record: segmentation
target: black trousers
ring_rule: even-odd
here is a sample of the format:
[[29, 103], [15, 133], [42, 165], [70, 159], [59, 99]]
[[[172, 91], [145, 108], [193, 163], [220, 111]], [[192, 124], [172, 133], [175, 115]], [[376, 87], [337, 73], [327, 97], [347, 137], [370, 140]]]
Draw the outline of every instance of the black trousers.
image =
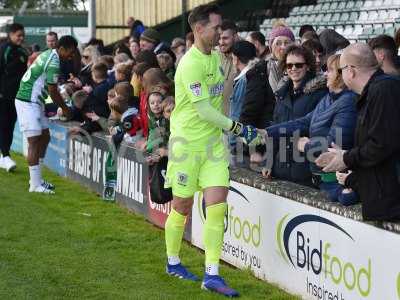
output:
[[3, 156], [9, 156], [11, 146], [13, 139], [13, 133], [17, 117], [15, 105], [15, 101], [13, 98], [12, 100], [8, 99], [0, 98], [0, 149]]

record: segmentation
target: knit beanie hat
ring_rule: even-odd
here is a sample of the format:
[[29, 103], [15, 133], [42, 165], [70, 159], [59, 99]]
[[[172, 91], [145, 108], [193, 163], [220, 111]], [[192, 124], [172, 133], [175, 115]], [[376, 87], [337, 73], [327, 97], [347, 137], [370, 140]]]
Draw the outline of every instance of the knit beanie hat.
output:
[[161, 39], [159, 32], [157, 30], [150, 28], [148, 28], [141, 34], [140, 39], [142, 39], [149, 42], [158, 45]]
[[281, 36], [285, 36], [287, 37], [294, 42], [295, 40], [294, 34], [293, 33], [290, 29], [289, 27], [281, 26], [280, 26], [271, 30], [269, 34], [269, 45], [271, 49], [274, 39]]

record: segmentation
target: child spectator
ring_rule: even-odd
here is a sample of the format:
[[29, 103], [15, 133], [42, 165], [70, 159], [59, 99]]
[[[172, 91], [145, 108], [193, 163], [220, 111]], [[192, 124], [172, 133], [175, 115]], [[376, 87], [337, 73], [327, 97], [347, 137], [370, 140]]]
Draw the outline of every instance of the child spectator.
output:
[[[85, 114], [94, 112], [97, 116], [105, 118], [109, 118], [110, 110], [107, 102], [108, 96], [108, 91], [110, 88], [109, 84], [107, 81], [107, 66], [102, 63], [95, 63], [92, 68], [92, 78], [95, 83], [95, 87], [94, 88], [89, 95], [87, 100], [84, 105], [83, 109], [82, 109]], [[85, 121], [81, 128], [86, 131], [90, 134], [97, 131], [101, 131], [103, 129], [98, 122], [94, 121], [87, 115]], [[79, 132], [80, 130], [76, 128], [73, 128], [69, 131], [73, 134]]]
[[160, 68], [151, 68], [144, 73], [143, 78], [143, 86], [144, 90], [140, 96], [140, 104], [139, 108], [140, 116], [142, 122], [143, 136], [146, 137], [148, 136], [148, 116], [147, 118], [148, 112], [147, 108], [148, 102], [148, 97], [147, 95], [151, 92], [157, 91], [164, 96], [173, 94], [174, 87], [173, 83], [165, 74]]
[[98, 62], [104, 63], [107, 66], [108, 70], [112, 70], [114, 66], [114, 60], [113, 56], [109, 55], [105, 55], [101, 56], [98, 60]]
[[[86, 101], [88, 97], [88, 95], [84, 90], [81, 90], [74, 92], [71, 98], [72, 99], [71, 108], [70, 106], [71, 112], [71, 119], [68, 120], [82, 122], [84, 121], [84, 117], [82, 113], [82, 110]], [[63, 117], [62, 111], [59, 107], [57, 113], [61, 121], [67, 121], [67, 120], [64, 115]]]
[[157, 59], [161, 69], [167, 76], [170, 80], [174, 80], [175, 70], [173, 59], [168, 53], [161, 53], [157, 55]]
[[139, 97], [141, 92], [143, 89], [142, 85], [143, 77], [144, 73], [151, 68], [150, 65], [144, 62], [136, 64], [133, 69], [133, 74], [131, 82], [132, 87], [133, 85], [134, 91], [134, 96]]
[[174, 97], [170, 96], [166, 97], [162, 103], [162, 105], [163, 115], [165, 119], [170, 120], [170, 117], [172, 112], [175, 107], [175, 104]]
[[111, 100], [116, 97], [116, 92], [114, 88], [112, 89], [110, 89], [107, 93], [107, 103], [110, 104]]
[[128, 109], [127, 99], [122, 96], [117, 96], [113, 98], [108, 102], [110, 113], [109, 118], [102, 117], [93, 112], [86, 113], [86, 117], [90, 119], [91, 121], [96, 122], [100, 125], [103, 131], [107, 133], [114, 134], [115, 132], [115, 127], [118, 127], [121, 121], [122, 114]]
[[126, 63], [121, 63], [115, 66], [115, 78], [117, 82], [130, 82], [132, 77], [132, 73], [133, 63], [131, 62], [124, 62]]
[[141, 123], [139, 117], [138, 111], [135, 107], [130, 107], [124, 112], [121, 117], [121, 122], [119, 126], [115, 128], [115, 132], [113, 132], [113, 136], [112, 138], [115, 145], [118, 146], [124, 139], [127, 143], [131, 143], [136, 145], [141, 139], [142, 135], [140, 129]]
[[147, 152], [151, 153], [158, 148], [166, 147], [168, 142], [167, 129], [167, 120], [163, 114], [162, 104], [164, 97], [161, 93], [157, 92], [151, 92], [148, 98], [149, 111], [148, 115], [149, 123], [149, 133], [146, 148]]
[[138, 97], [135, 97], [134, 95], [134, 91], [132, 85], [128, 82], [120, 82], [116, 84], [114, 88], [116, 96], [117, 95], [121, 95], [127, 99], [128, 99], [129, 108], [130, 107], [134, 107], [138, 109], [139, 107], [139, 102]]

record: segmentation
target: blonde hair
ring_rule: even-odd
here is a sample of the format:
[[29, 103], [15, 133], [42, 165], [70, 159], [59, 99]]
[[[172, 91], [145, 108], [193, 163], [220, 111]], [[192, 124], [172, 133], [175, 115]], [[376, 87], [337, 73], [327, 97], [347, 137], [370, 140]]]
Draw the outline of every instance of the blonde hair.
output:
[[331, 56], [327, 59], [327, 66], [330, 68], [335, 70], [336, 75], [332, 88], [337, 89], [341, 89], [345, 88], [345, 84], [343, 80], [342, 76], [338, 71], [340, 67], [340, 54], [336, 54]]
[[97, 47], [98, 46], [91, 45], [89, 46], [87, 46], [83, 51], [83, 53], [88, 53], [88, 55], [90, 58], [91, 63], [93, 63], [93, 64], [97, 62], [101, 55]]

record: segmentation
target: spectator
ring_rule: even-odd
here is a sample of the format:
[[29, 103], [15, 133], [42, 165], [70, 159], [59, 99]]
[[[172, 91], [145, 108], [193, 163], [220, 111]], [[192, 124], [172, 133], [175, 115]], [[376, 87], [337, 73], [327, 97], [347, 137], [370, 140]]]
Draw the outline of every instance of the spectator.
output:
[[295, 41], [293, 33], [288, 27], [279, 26], [270, 31], [269, 38], [269, 44], [271, 51], [271, 55], [268, 60], [267, 67], [268, 80], [274, 94], [278, 89], [278, 84], [283, 77], [283, 71], [279, 68], [279, 64], [284, 57], [285, 51], [287, 47]]
[[[92, 72], [92, 78], [95, 85], [94, 89], [90, 93], [86, 102], [83, 108], [83, 112], [86, 114], [89, 113], [84, 123], [81, 128], [90, 134], [97, 131], [101, 131], [103, 129], [98, 122], [92, 120], [91, 115], [92, 112], [99, 117], [108, 118], [110, 113], [109, 106], [107, 102], [108, 96], [108, 91], [110, 87], [107, 81], [107, 66], [102, 63], [97, 63], [93, 65]], [[76, 128], [71, 129], [71, 133], [77, 133], [81, 130], [75, 127]]]
[[132, 17], [129, 17], [127, 21], [127, 24], [130, 29], [130, 36], [136, 39], [137, 40], [139, 40], [141, 34], [144, 32], [145, 28], [141, 20], [136, 20]]
[[[254, 67], [259, 60], [256, 56], [256, 47], [251, 43], [247, 41], [239, 41], [234, 43], [232, 48], [233, 66], [237, 69], [239, 73], [234, 79], [233, 88], [233, 92], [230, 98], [230, 110], [229, 117], [235, 121], [239, 121], [239, 118], [242, 111], [242, 107], [245, 99], [245, 96], [247, 80], [246, 75], [248, 71]], [[230, 136], [229, 141], [230, 139], [231, 150], [235, 149], [236, 142], [236, 138]], [[255, 103], [255, 99], [253, 99]], [[234, 155], [234, 151], [232, 151]]]
[[109, 71], [113, 69], [114, 65], [114, 57], [111, 55], [103, 55], [99, 57], [98, 62], [100, 62], [106, 65]]
[[130, 50], [127, 45], [123, 42], [120, 42], [116, 43], [113, 49], [113, 55], [115, 56], [122, 53], [126, 54], [129, 58], [130, 59], [132, 59], [132, 55]]
[[269, 54], [270, 54], [269, 50], [270, 50], [266, 45], [266, 40], [264, 34], [258, 31], [253, 31], [247, 36], [246, 40], [253, 44], [255, 46], [256, 50], [257, 56], [259, 59], [265, 60], [267, 59]]
[[176, 68], [178, 64], [181, 58], [182, 58], [186, 51], [186, 44], [184, 39], [178, 37], [173, 39], [171, 45], [171, 49], [174, 53], [176, 57], [176, 61], [175, 66]]
[[[299, 36], [301, 40], [302, 44], [303, 42], [303, 37], [306, 33], [310, 32], [315, 34], [316, 36], [316, 32], [313, 26], [308, 24], [304, 24], [306, 25], [302, 25], [299, 30]], [[317, 37], [318, 39], [318, 34]]]
[[159, 68], [159, 66], [156, 54], [152, 51], [148, 50], [143, 50], [137, 55], [136, 62], [138, 64], [142, 62], [144, 62], [148, 65], [153, 68]]
[[[84, 90], [80, 90], [75, 92], [72, 94], [72, 106], [70, 107], [71, 111], [71, 116], [69, 120], [70, 121], [75, 121], [82, 122], [84, 121], [83, 108], [88, 97], [88, 95]], [[58, 108], [57, 113], [61, 121], [65, 121], [67, 120], [65, 116], [64, 116], [61, 108]]]
[[186, 51], [190, 49], [194, 43], [194, 36], [193, 32], [190, 32], [186, 34], [185, 43], [186, 41]]
[[150, 28], [148, 28], [141, 34], [140, 39], [140, 46], [141, 50], [146, 50], [153, 51], [156, 55], [162, 53], [162, 52], [166, 52], [171, 55], [175, 63], [176, 59], [175, 55], [171, 49], [164, 43], [161, 41], [161, 37], [158, 31], [154, 29]]
[[117, 96], [122, 96], [127, 99], [129, 107], [134, 107], [138, 109], [139, 108], [139, 104], [138, 97], [134, 97], [134, 90], [132, 86], [129, 82], [118, 82], [114, 87], [114, 91]]
[[136, 59], [137, 56], [140, 51], [140, 47], [139, 40], [132, 38], [131, 37], [129, 44], [129, 48], [131, 55], [134, 58], [132, 59]]
[[143, 90], [140, 96], [140, 105], [139, 109], [140, 117], [142, 124], [143, 136], [147, 138], [148, 134], [148, 117], [147, 119], [148, 111], [148, 93], [156, 91], [165, 96], [173, 94], [173, 90], [174, 88], [173, 83], [165, 74], [160, 68], [151, 68], [146, 71], [143, 75]]
[[368, 43], [375, 55], [379, 64], [383, 71], [387, 74], [396, 76], [400, 75], [399, 63], [399, 59], [397, 55], [398, 50], [397, 49], [395, 42], [393, 38], [387, 35], [379, 35], [379, 36], [372, 38]]
[[358, 116], [355, 134], [355, 143], [352, 149], [345, 151], [336, 146], [328, 152], [320, 155], [316, 162], [325, 172], [342, 171], [347, 168], [353, 171], [345, 180], [345, 185], [357, 192], [362, 203], [362, 213], [364, 220], [373, 221], [392, 221], [400, 219], [400, 172], [399, 160], [400, 154], [400, 140], [396, 137], [400, 136], [400, 108], [398, 98], [400, 91], [400, 85], [399, 78], [384, 74], [379, 65], [373, 52], [367, 44], [361, 43], [355, 43], [346, 48], [340, 58], [340, 71], [347, 87], [360, 95], [356, 104]]
[[102, 55], [106, 54], [105, 51], [104, 43], [102, 39], [91, 38], [87, 44], [86, 46], [92, 46], [96, 47], [100, 54], [98, 55]]
[[[296, 45], [292, 45], [287, 48], [280, 65], [281, 70], [287, 70], [289, 80], [276, 92], [277, 98], [273, 120], [274, 125], [303, 117], [314, 110], [319, 101], [327, 94], [326, 81], [322, 82], [316, 79], [315, 59], [310, 51], [301, 46]], [[290, 138], [286, 138], [286, 148], [280, 149], [279, 145], [274, 144], [273, 157], [272, 176], [283, 179], [308, 185], [311, 185], [311, 173], [307, 162], [296, 162], [293, 158], [293, 143]], [[280, 152], [285, 153], [284, 157]], [[304, 159], [304, 155], [299, 156]]]
[[225, 115], [229, 115], [229, 99], [232, 93], [233, 85], [233, 80], [235, 76], [236, 72], [232, 62], [232, 47], [234, 42], [238, 40], [237, 29], [235, 23], [229, 20], [224, 20], [221, 25], [219, 29], [219, 50], [221, 61], [221, 67], [224, 75], [223, 108]]
[[314, 31], [308, 31], [305, 33], [304, 34], [301, 39], [301, 44], [303, 45], [306, 41], [311, 40], [315, 40], [319, 41], [319, 37], [317, 33]]
[[310, 39], [306, 41], [301, 45], [313, 53], [315, 59], [316, 69], [317, 74], [322, 73], [325, 69], [326, 71], [326, 65], [323, 66], [324, 49], [319, 41], [315, 39]]
[[325, 50], [325, 56], [326, 58], [345, 48], [350, 44], [348, 40], [344, 37], [332, 29], [323, 29], [319, 35], [319, 40], [322, 45], [324, 50]]
[[15, 162], [10, 157], [10, 150], [13, 139], [13, 134], [15, 123], [17, 119], [15, 104], [15, 100], [21, 79], [23, 76], [27, 68], [28, 54], [22, 46], [25, 37], [25, 33], [23, 25], [16, 23], [12, 23], [8, 29], [8, 36], [7, 41], [0, 45], [0, 148], [2, 155], [0, 158], [0, 168], [4, 168], [8, 171], [14, 170], [16, 166]]
[[88, 46], [83, 50], [82, 59], [82, 63], [83, 67], [81, 71], [80, 70], [79, 78], [81, 82], [81, 85], [93, 85], [93, 82], [91, 76], [91, 70], [92, 66], [96, 63], [100, 56], [100, 52], [96, 46]]
[[146, 63], [142, 62], [143, 63], [138, 63], [133, 69], [133, 75], [132, 77], [131, 84], [134, 89], [134, 96], [139, 98], [143, 90], [143, 76], [146, 71], [152, 67]]
[[58, 36], [56, 32], [50, 31], [46, 34], [46, 44], [48, 49], [56, 49], [58, 45]]
[[167, 76], [169, 79], [173, 81], [174, 80], [175, 70], [174, 63], [172, 58], [169, 54], [164, 52], [157, 55], [157, 59], [161, 69]]
[[31, 49], [31, 54], [28, 59], [27, 65], [28, 67], [32, 64], [33, 64], [36, 59], [40, 54], [41, 53], [40, 48], [41, 47], [37, 44], [32, 44]]
[[296, 130], [302, 137], [296, 141], [297, 150], [305, 154], [305, 158], [310, 162], [310, 169], [313, 175], [313, 183], [326, 193], [328, 197], [331, 201], [338, 201], [344, 205], [351, 205], [355, 203], [357, 199], [355, 193], [347, 190], [337, 182], [335, 173], [322, 173], [320, 169], [313, 163], [315, 158], [322, 152], [326, 152], [328, 147], [332, 142], [341, 144], [344, 150], [351, 149], [354, 141], [353, 137], [357, 115], [355, 105], [356, 99], [356, 95], [352, 92], [346, 89], [342, 78], [338, 71], [340, 55], [335, 55], [328, 58], [327, 86], [330, 92], [324, 96], [313, 111], [301, 118], [284, 123], [277, 124], [266, 129], [268, 137], [272, 138], [274, 143], [279, 144], [279, 137], [283, 134], [288, 137], [294, 137]]
[[133, 63], [131, 62], [127, 62], [125, 63], [121, 63], [115, 66], [115, 78], [117, 83], [120, 82], [130, 82], [132, 78], [132, 73]]
[[148, 99], [148, 105], [149, 109], [148, 116], [148, 122], [149, 132], [147, 141], [146, 146], [146, 151], [151, 153], [155, 150], [160, 147], [166, 147], [168, 143], [168, 137], [166, 133], [167, 127], [167, 120], [163, 117], [162, 103], [164, 99], [164, 96], [158, 92], [150, 92]]

